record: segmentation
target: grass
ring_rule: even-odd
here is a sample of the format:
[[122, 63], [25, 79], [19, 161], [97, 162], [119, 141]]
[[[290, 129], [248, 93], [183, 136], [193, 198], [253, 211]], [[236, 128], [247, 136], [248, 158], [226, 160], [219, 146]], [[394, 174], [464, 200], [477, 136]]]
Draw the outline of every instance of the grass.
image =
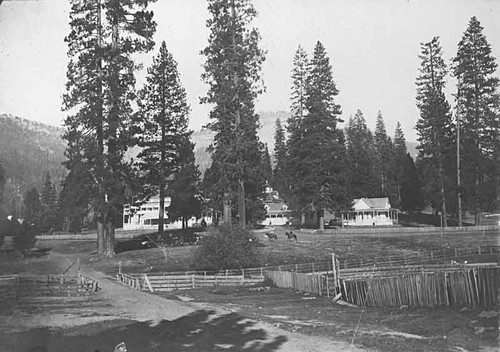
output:
[[[320, 235], [298, 232], [299, 242], [285, 241], [284, 229], [277, 228], [278, 241], [269, 242], [263, 233], [258, 233], [260, 257], [264, 266], [272, 266], [318, 262], [324, 262], [330, 260], [332, 249], [336, 254], [341, 264], [347, 262], [349, 266], [359, 266], [360, 261], [380, 260], [409, 254], [434, 251], [440, 252], [444, 249], [451, 253], [454, 249], [475, 248], [479, 246], [498, 245], [498, 235], [493, 231], [484, 234], [480, 233], [468, 233], [446, 234], [442, 236], [421, 234], [409, 235], [381, 236], [343, 235]], [[168, 247], [129, 251], [120, 253], [110, 260], [101, 260], [95, 264], [96, 269], [114, 275], [117, 271], [118, 263], [121, 263], [122, 270], [129, 273], [187, 271], [195, 270], [193, 259], [197, 246]], [[483, 257], [483, 261], [498, 261], [497, 256]]]

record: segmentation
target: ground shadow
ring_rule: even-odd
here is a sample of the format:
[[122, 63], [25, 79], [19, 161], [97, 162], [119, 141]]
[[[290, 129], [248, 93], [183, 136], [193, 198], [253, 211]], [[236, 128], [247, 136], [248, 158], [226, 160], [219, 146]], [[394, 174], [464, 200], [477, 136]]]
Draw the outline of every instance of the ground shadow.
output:
[[268, 352], [277, 350], [288, 339], [284, 335], [270, 337], [266, 331], [256, 327], [254, 322], [235, 313], [223, 315], [216, 315], [213, 311], [199, 310], [188, 315], [172, 321], [164, 320], [156, 324], [152, 322], [135, 322], [118, 324], [111, 322], [94, 323], [70, 330], [50, 330], [46, 328], [27, 331], [13, 335], [3, 344], [6, 351], [25, 352], [112, 352], [118, 343], [125, 342], [128, 351], [222, 351]]

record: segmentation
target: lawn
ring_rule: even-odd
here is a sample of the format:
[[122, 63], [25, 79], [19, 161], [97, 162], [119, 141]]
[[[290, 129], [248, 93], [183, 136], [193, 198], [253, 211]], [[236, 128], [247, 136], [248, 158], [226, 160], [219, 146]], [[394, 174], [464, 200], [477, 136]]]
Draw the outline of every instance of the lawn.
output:
[[[431, 251], [453, 253], [454, 249], [463, 250], [477, 249], [478, 246], [494, 246], [499, 244], [499, 236], [494, 230], [484, 233], [459, 233], [439, 235], [431, 235], [423, 234], [382, 236], [323, 234], [315, 234], [308, 232], [298, 232], [298, 242], [286, 241], [285, 228], [276, 228], [278, 240], [269, 242], [263, 232], [255, 234], [259, 240], [258, 245], [261, 259], [260, 263], [256, 263], [254, 267], [320, 262], [330, 261], [331, 251], [335, 252], [342, 265], [359, 266], [361, 262], [365, 262], [377, 260], [385, 260], [390, 257], [399, 257], [416, 253], [427, 253]], [[127, 251], [117, 254], [113, 259], [100, 261], [95, 264], [96, 269], [114, 275], [117, 271], [120, 264], [124, 273], [157, 272], [188, 271], [195, 270], [196, 266], [193, 259], [198, 246], [181, 246], [177, 247], [165, 246], [166, 247]], [[497, 255], [481, 257], [481, 261], [498, 261]]]

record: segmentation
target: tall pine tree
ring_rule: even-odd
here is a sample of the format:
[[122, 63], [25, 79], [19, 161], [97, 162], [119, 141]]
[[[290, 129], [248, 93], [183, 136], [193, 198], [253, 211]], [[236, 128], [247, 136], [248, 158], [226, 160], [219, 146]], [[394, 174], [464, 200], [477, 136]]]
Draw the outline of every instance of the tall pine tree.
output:
[[288, 189], [289, 179], [286, 171], [287, 159], [287, 150], [285, 132], [282, 124], [279, 118], [275, 121], [274, 147], [274, 151], [275, 163], [273, 173], [273, 180], [272, 184], [275, 189], [283, 196], [287, 198], [289, 187]]
[[500, 145], [500, 101], [498, 89], [500, 80], [496, 72], [498, 64], [493, 56], [491, 47], [483, 33], [483, 28], [476, 17], [472, 17], [458, 45], [457, 55], [454, 59], [453, 74], [458, 80], [457, 90], [456, 94], [460, 121], [460, 133], [461, 179], [465, 209], [473, 212], [476, 216], [476, 224], [479, 224], [479, 212], [484, 211], [491, 211], [497, 206], [500, 178], [500, 161], [499, 157]]
[[349, 194], [351, 198], [374, 197], [380, 195], [379, 178], [375, 169], [376, 151], [372, 133], [368, 128], [362, 111], [358, 109], [355, 115], [349, 119], [349, 124], [346, 129], [347, 133], [347, 151], [349, 163]]
[[379, 176], [380, 188], [378, 194], [380, 196], [389, 197], [391, 204], [395, 204], [398, 198], [397, 195], [396, 177], [393, 166], [394, 162], [393, 163], [394, 154], [392, 140], [387, 134], [384, 120], [381, 112], [379, 111], [377, 115], [375, 132], [374, 135], [374, 140], [376, 152], [376, 159], [375, 170]]
[[315, 211], [320, 228], [325, 224], [322, 220], [325, 209], [336, 211], [346, 204], [346, 160], [344, 135], [337, 127], [341, 112], [340, 105], [336, 104], [335, 99], [339, 92], [333, 79], [332, 68], [324, 46], [318, 41], [314, 49], [314, 54], [310, 64], [310, 69], [306, 76], [305, 103], [306, 113], [302, 120], [297, 123], [296, 134], [290, 136], [289, 151], [289, 159], [290, 189], [293, 194], [294, 208], [304, 211], [308, 208]]
[[134, 118], [134, 132], [136, 143], [142, 149], [138, 155], [138, 163], [142, 176], [143, 185], [151, 191], [144, 194], [157, 193], [160, 199], [158, 231], [161, 236], [164, 230], [165, 198], [165, 192], [168, 182], [172, 180], [182, 161], [181, 152], [186, 153], [183, 149], [188, 147], [185, 141], [189, 138], [188, 127], [188, 119], [189, 107], [186, 101], [186, 93], [181, 84], [176, 62], [163, 41], [158, 54], [149, 68], [145, 86], [140, 90], [138, 104], [140, 109]]
[[440, 210], [443, 218], [443, 226], [447, 226], [447, 209], [446, 205], [447, 182], [453, 178], [447, 165], [450, 165], [455, 151], [452, 118], [449, 105], [444, 94], [445, 80], [447, 68], [442, 57], [442, 51], [438, 36], [434, 38], [429, 42], [421, 44], [421, 53], [419, 57], [421, 61], [420, 74], [416, 79], [417, 91], [416, 99], [420, 114], [420, 118], [417, 122], [416, 128], [419, 142], [418, 149], [422, 167], [427, 168], [426, 177], [423, 181], [426, 186], [426, 199], [433, 207]]
[[390, 204], [396, 207], [400, 206], [402, 199], [401, 195], [401, 191], [403, 175], [405, 171], [405, 161], [407, 156], [407, 152], [406, 140], [403, 131], [401, 127], [401, 123], [398, 121], [396, 124], [394, 135], [393, 150], [394, 153], [392, 161], [392, 167], [394, 174], [394, 178], [397, 197], [395, 202]]
[[171, 197], [172, 201], [169, 209], [169, 213], [173, 219], [181, 219], [183, 228], [188, 228], [188, 219], [192, 217], [200, 218], [201, 214], [201, 202], [199, 188], [200, 172], [196, 164], [194, 152], [194, 144], [187, 138], [183, 138], [182, 142], [179, 149], [179, 158], [180, 162], [174, 175], [174, 177], [167, 192]]
[[135, 71], [138, 67], [132, 58], [133, 54], [151, 50], [154, 44], [152, 37], [156, 24], [152, 21], [153, 13], [147, 10], [149, 0], [91, 0], [87, 1], [71, 0], [70, 32], [66, 39], [70, 61], [68, 65], [66, 91], [63, 100], [63, 105], [68, 114], [65, 123], [67, 130], [65, 137], [68, 141], [68, 149], [80, 150], [82, 163], [92, 176], [93, 186], [91, 190], [97, 226], [97, 255], [109, 257], [114, 255], [114, 234], [115, 224], [121, 220], [120, 211], [124, 202], [124, 175], [128, 174], [123, 161], [123, 156], [128, 146], [129, 127], [131, 114], [131, 103], [134, 99]]
[[[207, 5], [211, 16], [207, 23], [210, 32], [208, 46], [201, 52], [206, 58], [204, 66], [205, 72], [201, 77], [210, 87], [207, 95], [201, 101], [212, 105], [208, 127], [215, 132], [214, 143], [208, 148], [212, 155], [211, 175], [215, 176], [215, 183], [210, 185], [210, 197], [222, 199], [225, 205], [224, 218], [226, 222], [231, 221], [230, 204], [237, 203], [237, 214], [240, 226], [244, 228], [246, 223], [257, 219], [246, 218], [247, 206], [260, 206], [257, 201], [261, 194], [264, 183], [263, 176], [259, 174], [261, 169], [262, 151], [257, 134], [259, 119], [255, 111], [254, 103], [257, 96], [263, 89], [260, 73], [261, 65], [264, 60], [264, 52], [257, 46], [260, 39], [258, 31], [250, 26], [257, 13], [250, 0], [210, 0]], [[248, 209], [253, 215], [258, 212]]]
[[44, 185], [41, 194], [42, 218], [42, 229], [45, 231], [53, 231], [56, 224], [57, 216], [57, 194], [56, 190], [49, 173], [46, 173], [45, 178]]

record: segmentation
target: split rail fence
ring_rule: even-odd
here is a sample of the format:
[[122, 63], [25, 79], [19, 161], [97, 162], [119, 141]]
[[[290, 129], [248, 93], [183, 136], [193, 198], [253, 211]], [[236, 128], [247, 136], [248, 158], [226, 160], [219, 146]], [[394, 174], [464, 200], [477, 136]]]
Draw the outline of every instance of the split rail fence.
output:
[[152, 274], [132, 275], [119, 272], [116, 280], [122, 284], [138, 290], [162, 293], [177, 290], [196, 289], [200, 288], [213, 287], [248, 286], [259, 284], [264, 281], [264, 277], [246, 277], [243, 275], [234, 275], [224, 274], [220, 275], [192, 274], [175, 275], [159, 274]]

